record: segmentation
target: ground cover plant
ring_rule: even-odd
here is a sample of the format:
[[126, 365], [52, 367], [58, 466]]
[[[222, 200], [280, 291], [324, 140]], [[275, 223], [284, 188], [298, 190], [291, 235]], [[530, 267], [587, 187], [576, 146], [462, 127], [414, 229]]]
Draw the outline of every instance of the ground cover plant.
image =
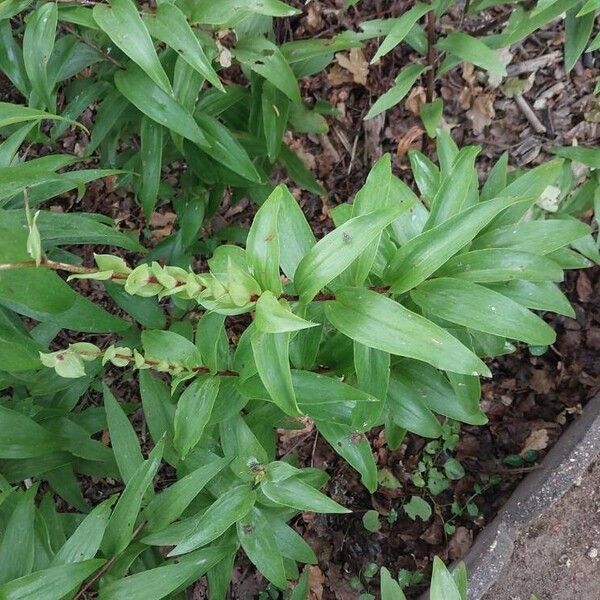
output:
[[[368, 435], [381, 429], [388, 448], [397, 450], [409, 432], [430, 440], [411, 479], [430, 496], [407, 498], [402, 509], [413, 519], [427, 520], [448, 481], [462, 478], [461, 463], [448, 455], [455, 450], [458, 423], [480, 426], [488, 420], [480, 405], [481, 378], [492, 375], [484, 360], [513, 351], [519, 342], [538, 355], [555, 342], [555, 332], [540, 316], [547, 312], [574, 315], [559, 287], [565, 269], [585, 268], [600, 260], [593, 230], [578, 217], [596, 206], [598, 153], [588, 148], [556, 147], [556, 158], [533, 169], [511, 169], [505, 153], [481, 183], [476, 168], [480, 147], [458, 147], [444, 129], [436, 130], [436, 153], [409, 152], [411, 172], [394, 176], [391, 155], [381, 156], [352, 200], [331, 209], [334, 228], [318, 240], [290, 188], [268, 182], [274, 163], [306, 190], [322, 194], [319, 184], [283, 141], [285, 131], [322, 132], [331, 108], [322, 103], [309, 108], [301, 100], [295, 79], [322, 69], [337, 51], [360, 44], [360, 35], [344, 34], [328, 39], [274, 45], [271, 19], [294, 12], [282, 2], [161, 4], [155, 12], [121, 0], [106, 6], [5, 4], [0, 14], [5, 46], [2, 69], [28, 103], [0, 104], [2, 179], [0, 234], [0, 458], [1, 488], [0, 595], [7, 597], [177, 598], [204, 575], [210, 598], [226, 598], [234, 562], [245, 555], [270, 584], [265, 597], [307, 598], [314, 552], [289, 523], [301, 512], [345, 514], [351, 509], [321, 493], [328, 474], [278, 452], [276, 432], [300, 430], [309, 423], [357, 473], [368, 492], [395, 485], [394, 478], [377, 467]], [[100, 178], [109, 178], [117, 187], [132, 188], [147, 217], [161, 203], [171, 203], [178, 217], [174, 231], [153, 248], [99, 215], [44, 210], [44, 201]], [[97, 109], [83, 158], [54, 152], [27, 161], [27, 144], [49, 144], [59, 139], [96, 99]], [[249, 226], [202, 238], [202, 223], [219, 209], [226, 188], [233, 198], [250, 196], [259, 207]], [[433, 591], [440, 598], [464, 597], [464, 571], [452, 586], [442, 563], [435, 561]], [[381, 569], [381, 593], [402, 599], [402, 581]], [[85, 481], [106, 481], [106, 490], [91, 504], [81, 491]], [[234, 85], [220, 80], [231, 59], [244, 71]], [[365, 529], [378, 530], [379, 516], [364, 514]], [[478, 508], [469, 502], [452, 508], [455, 517]], [[360, 576], [358, 584], [374, 577], [378, 569]], [[235, 41], [222, 34], [227, 27], [235, 31]]]

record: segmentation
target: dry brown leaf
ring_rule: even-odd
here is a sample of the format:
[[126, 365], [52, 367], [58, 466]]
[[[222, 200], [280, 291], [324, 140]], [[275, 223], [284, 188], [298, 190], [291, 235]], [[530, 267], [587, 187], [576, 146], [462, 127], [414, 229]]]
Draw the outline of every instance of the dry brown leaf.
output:
[[586, 272], [581, 271], [578, 275], [578, 277], [576, 285], [576, 289], [579, 300], [584, 303], [588, 303], [591, 299], [593, 294], [593, 288], [589, 278], [585, 273]]
[[401, 158], [406, 155], [413, 146], [416, 140], [421, 139], [425, 131], [420, 127], [416, 125], [412, 127], [403, 135], [398, 144], [397, 151], [397, 156]]
[[309, 566], [309, 596], [310, 600], [322, 600], [324, 588], [325, 578], [322, 572], [318, 566]]
[[341, 86], [353, 82], [352, 74], [335, 63], [327, 73], [327, 78], [331, 85], [336, 86]]
[[473, 129], [476, 133], [481, 133], [486, 127], [490, 125], [495, 115], [494, 103], [495, 95], [490, 93], [478, 95], [474, 100], [472, 108], [467, 113], [467, 117], [472, 121]]
[[369, 72], [369, 65], [365, 58], [364, 54], [360, 48], [352, 48], [348, 55], [339, 52], [336, 56], [337, 63], [344, 69], [351, 73], [355, 83], [361, 85], [366, 86]]
[[453, 560], [459, 560], [465, 557], [472, 544], [473, 536], [472, 531], [465, 527], [459, 526], [450, 539], [448, 547], [449, 557]]
[[473, 97], [473, 93], [472, 88], [467, 87], [463, 87], [460, 94], [459, 93], [458, 102], [460, 106], [463, 110], [467, 110], [471, 108]]
[[547, 447], [549, 442], [549, 437], [547, 429], [539, 429], [533, 431], [526, 440], [523, 448], [520, 454], [524, 454], [529, 451], [539, 451], [543, 450]]
[[426, 96], [425, 89], [421, 86], [415, 86], [412, 90], [407, 99], [405, 103], [406, 108], [412, 113], [417, 116], [419, 116], [421, 107], [426, 101]]
[[465, 62], [462, 65], [462, 76], [465, 82], [467, 82], [471, 87], [475, 82], [474, 64]]
[[555, 386], [554, 378], [544, 369], [535, 369], [529, 381], [529, 387], [537, 393], [542, 394], [547, 394], [553, 390]]
[[157, 239], [162, 239], [168, 236], [172, 233], [174, 224], [176, 217], [175, 213], [167, 212], [163, 213], [155, 212], [151, 214], [150, 223], [153, 230], [153, 237]]

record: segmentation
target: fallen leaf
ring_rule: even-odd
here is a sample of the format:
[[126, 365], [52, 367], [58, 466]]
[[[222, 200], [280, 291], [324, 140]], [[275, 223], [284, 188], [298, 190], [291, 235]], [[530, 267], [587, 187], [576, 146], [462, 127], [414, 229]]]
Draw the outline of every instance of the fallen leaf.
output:
[[459, 560], [465, 557], [471, 547], [473, 540], [473, 536], [472, 531], [460, 525], [450, 539], [448, 547], [449, 557], [453, 560]]
[[310, 600], [322, 600], [324, 588], [325, 578], [322, 572], [318, 566], [309, 566], [309, 596]]
[[588, 303], [591, 299], [593, 292], [593, 288], [588, 276], [582, 270], [578, 275], [578, 277], [576, 285], [576, 289], [579, 300], [584, 303]]
[[399, 141], [397, 149], [397, 156], [400, 158], [406, 155], [413, 146], [416, 140], [422, 138], [424, 131], [421, 127], [415, 125], [408, 130]]
[[554, 380], [545, 369], [535, 369], [529, 381], [529, 387], [537, 393], [542, 394], [548, 394], [554, 389], [555, 385]]
[[491, 124], [495, 114], [494, 103], [495, 95], [491, 93], [486, 93], [478, 96], [474, 99], [472, 108], [467, 113], [467, 117], [472, 121], [473, 129], [476, 133], [481, 133], [485, 128]]
[[153, 228], [152, 235], [157, 239], [162, 239], [170, 235], [173, 230], [173, 225], [176, 219], [176, 214], [169, 212], [161, 213], [155, 212], [151, 214], [150, 223], [152, 230]]
[[521, 451], [521, 455], [523, 455], [529, 451], [539, 451], [543, 450], [547, 447], [549, 442], [549, 437], [547, 429], [537, 429], [532, 432], [525, 441], [524, 446]]
[[421, 86], [415, 86], [411, 91], [405, 103], [406, 108], [416, 116], [420, 115], [421, 106], [426, 102], [426, 94], [425, 89]]
[[360, 48], [352, 48], [348, 55], [339, 52], [336, 56], [337, 63], [344, 69], [351, 73], [353, 77], [353, 81], [357, 84], [366, 86], [369, 72], [369, 65], [365, 58], [364, 54]]

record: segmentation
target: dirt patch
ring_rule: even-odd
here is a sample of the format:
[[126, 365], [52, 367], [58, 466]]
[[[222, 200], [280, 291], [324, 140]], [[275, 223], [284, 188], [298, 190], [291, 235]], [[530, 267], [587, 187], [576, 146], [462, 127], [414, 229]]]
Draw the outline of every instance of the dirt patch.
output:
[[597, 572], [600, 567], [600, 461], [597, 461], [575, 486], [542, 516], [531, 523], [518, 539], [511, 561], [503, 576], [484, 597], [485, 600], [528, 600], [533, 593], [540, 600], [597, 600], [600, 596], [600, 579]]

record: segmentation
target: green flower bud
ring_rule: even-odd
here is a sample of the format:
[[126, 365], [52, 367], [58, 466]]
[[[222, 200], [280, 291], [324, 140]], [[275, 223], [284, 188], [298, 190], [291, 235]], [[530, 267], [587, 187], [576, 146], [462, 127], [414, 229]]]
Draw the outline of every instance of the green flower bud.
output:
[[133, 271], [122, 258], [106, 254], [94, 254], [94, 259], [99, 270], [102, 271], [112, 271], [113, 273], [124, 274], [129, 274]]
[[78, 342], [80, 343], [70, 344], [68, 349], [81, 357], [82, 360], [87, 361], [92, 361], [99, 357], [102, 353], [99, 347], [93, 344], [84, 342]]
[[41, 237], [36, 223], [40, 213], [39, 209], [35, 214], [32, 220], [28, 208], [26, 212], [29, 228], [29, 235], [28, 233], [26, 248], [28, 253], [35, 261], [38, 267], [41, 263], [43, 255], [42, 249]]
[[85, 370], [82, 358], [77, 354], [69, 350], [63, 350], [52, 353], [40, 353], [40, 360], [44, 366], [54, 369], [58, 375], [64, 378], [79, 378], [85, 376]]
[[149, 369], [150, 367], [146, 363], [144, 356], [140, 354], [137, 350], [134, 349], [133, 352], [134, 366], [138, 369]]
[[113, 345], [105, 350], [102, 362], [103, 366], [109, 362], [118, 367], [125, 367], [129, 365], [133, 356], [133, 352], [130, 348], [122, 347], [116, 347]]
[[163, 286], [159, 283], [154, 282], [155, 277], [151, 270], [150, 266], [146, 264], [142, 264], [134, 269], [129, 275], [125, 284], [125, 290], [132, 295], [138, 295], [144, 297], [151, 297], [157, 295], [163, 290]]

